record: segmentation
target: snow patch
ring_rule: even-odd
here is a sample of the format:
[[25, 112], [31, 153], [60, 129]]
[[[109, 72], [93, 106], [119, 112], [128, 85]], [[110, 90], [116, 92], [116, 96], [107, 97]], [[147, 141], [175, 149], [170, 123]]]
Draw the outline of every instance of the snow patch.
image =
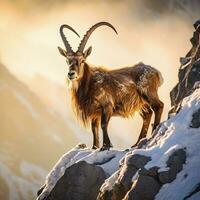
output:
[[132, 178], [132, 182], [134, 182], [138, 179], [139, 175], [138, 171], [137, 171]]
[[200, 192], [199, 192], [195, 194], [186, 200], [200, 200]]

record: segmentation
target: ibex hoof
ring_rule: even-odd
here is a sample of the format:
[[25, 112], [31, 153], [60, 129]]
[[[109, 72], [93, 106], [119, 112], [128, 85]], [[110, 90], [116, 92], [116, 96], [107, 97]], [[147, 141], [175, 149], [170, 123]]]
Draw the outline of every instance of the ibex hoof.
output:
[[103, 146], [99, 149], [101, 150], [99, 151], [110, 150], [111, 147], [112, 149], [112, 146]]
[[137, 143], [133, 145], [130, 147], [133, 148], [137, 147]]
[[139, 148], [143, 148], [141, 147], [147, 143], [147, 138], [142, 138], [142, 139], [138, 141], [135, 145], [131, 146], [131, 148], [135, 148], [135, 147]]

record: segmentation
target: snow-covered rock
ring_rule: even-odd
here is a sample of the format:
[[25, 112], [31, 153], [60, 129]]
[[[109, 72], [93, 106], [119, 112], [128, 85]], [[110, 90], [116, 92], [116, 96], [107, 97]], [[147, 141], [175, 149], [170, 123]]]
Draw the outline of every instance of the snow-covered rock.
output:
[[[45, 183], [39, 196], [38, 199], [39, 200], [45, 199], [51, 192], [56, 186], [57, 183], [66, 172], [67, 169], [71, 166], [77, 163], [84, 161], [91, 165], [101, 167], [105, 174], [105, 177], [109, 177], [119, 169], [119, 162], [122, 158], [127, 152], [128, 151], [117, 151], [115, 150], [107, 151], [91, 150], [85, 147], [87, 146], [83, 144], [79, 144], [74, 148], [70, 151], [63, 155], [48, 175], [46, 179]], [[74, 180], [74, 177], [70, 177], [73, 178]], [[90, 175], [93, 176], [93, 174]]]
[[[172, 108], [169, 114], [169, 118], [158, 126], [150, 139], [131, 149], [123, 151], [112, 150], [108, 151], [90, 150], [84, 145], [79, 145], [61, 157], [61, 158], [46, 178], [45, 184], [39, 192], [38, 196], [38, 200], [51, 199], [51, 200], [78, 199], [117, 200], [150, 200], [154, 199], [159, 200], [200, 200], [200, 175], [199, 171], [200, 167], [200, 105], [200, 47], [199, 32], [200, 26], [198, 22], [194, 24], [196, 29], [191, 40], [193, 47], [183, 60], [181, 58], [181, 67], [179, 71], [179, 82], [171, 92]], [[86, 188], [91, 188], [92, 198], [88, 192], [88, 189], [84, 193], [82, 188]], [[77, 170], [75, 175], [70, 175], [75, 170]], [[85, 169], [79, 169], [81, 165]], [[88, 176], [88, 170], [92, 172]], [[92, 186], [91, 183], [97, 183]]]

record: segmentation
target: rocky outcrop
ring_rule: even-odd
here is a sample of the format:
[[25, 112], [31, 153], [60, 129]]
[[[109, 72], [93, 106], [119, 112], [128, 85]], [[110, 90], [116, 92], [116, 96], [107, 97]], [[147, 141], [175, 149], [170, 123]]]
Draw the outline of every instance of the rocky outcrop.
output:
[[59, 180], [48, 197], [45, 199], [48, 200], [54, 199], [59, 200], [67, 199], [74, 200], [92, 200], [96, 199], [97, 196], [100, 188], [106, 178], [105, 171], [104, 173], [103, 169], [97, 166], [89, 164], [84, 161], [82, 161], [77, 163], [66, 169], [65, 173], [64, 174]]
[[132, 185], [132, 180], [133, 176], [135, 176], [139, 169], [143, 169], [144, 165], [149, 161], [150, 161], [150, 157], [148, 157], [141, 155], [137, 155], [138, 154], [128, 157], [127, 155], [126, 160], [126, 164], [123, 164], [119, 170], [118, 173], [118, 177], [113, 186], [112, 190], [107, 189], [104, 189], [104, 185], [101, 187], [103, 188], [100, 192], [98, 198], [100, 200], [107, 200], [111, 199], [118, 200], [122, 199], [130, 189]]
[[184, 149], [179, 149], [172, 154], [167, 161], [167, 166], [168, 170], [159, 172], [159, 167], [155, 166], [147, 170], [144, 167], [152, 158], [139, 155], [133, 155], [127, 158], [126, 163], [119, 170], [119, 176], [111, 190], [104, 189], [104, 185], [103, 185], [98, 197], [98, 200], [110, 200], [108, 199], [117, 200], [133, 200], [131, 199], [138, 200], [153, 200], [156, 195], [160, 189], [164, 184], [172, 182], [176, 177], [176, 176], [182, 169], [186, 159], [186, 153]]
[[181, 57], [180, 60], [181, 66], [179, 70], [179, 74], [178, 75], [179, 81], [177, 84], [170, 93], [171, 103], [173, 107], [172, 111], [170, 112], [175, 112], [180, 104], [184, 98], [192, 93], [199, 84], [200, 78], [200, 20], [198, 20], [194, 25], [195, 30], [193, 34], [193, 37], [190, 39], [192, 46], [191, 50], [187, 53], [185, 57]]
[[141, 174], [140, 175], [136, 183], [136, 184], [133, 185], [131, 189], [124, 198], [124, 200], [132, 200], [132, 199], [136, 200], [140, 200], [144, 199], [146, 200], [150, 200], [154, 199], [155, 196], [158, 192], [160, 188], [160, 186], [156, 179], [150, 176], [146, 176]]
[[134, 183], [131, 189], [127, 194], [124, 199], [127, 200], [133, 200], [131, 199], [138, 200], [144, 200], [142, 199], [149, 200], [153, 200], [160, 189], [164, 184], [172, 182], [176, 177], [176, 176], [182, 169], [184, 162], [185, 164], [186, 155], [184, 150], [180, 149], [173, 153], [169, 158], [167, 162], [167, 165], [169, 169], [168, 171], [160, 172], [161, 173], [158, 172], [159, 168], [157, 167], [153, 167], [148, 170], [144, 169], [139, 172], [139, 176], [135, 184]]
[[[181, 66], [179, 70], [179, 81], [170, 94], [171, 98], [172, 106], [168, 120], [160, 124], [158, 128], [154, 131], [152, 138], [144, 140], [137, 146], [131, 149], [124, 151], [91, 151], [84, 147], [82, 150], [78, 149], [72, 151], [67, 154], [66, 159], [61, 159], [47, 178], [45, 187], [40, 192], [38, 200], [53, 200], [76, 199], [84, 200], [88, 199], [107, 200], [172, 200], [182, 200], [191, 198], [200, 199], [200, 176], [198, 172], [200, 165], [199, 156], [200, 158], [200, 95], [200, 41], [199, 37], [200, 31], [200, 21], [194, 23], [195, 31], [191, 40], [193, 47], [184, 58], [180, 58]], [[47, 185], [52, 182], [51, 178], [53, 181], [53, 187]], [[60, 173], [62, 168], [64, 168], [64, 173]], [[55, 175], [58, 171], [59, 176]]]

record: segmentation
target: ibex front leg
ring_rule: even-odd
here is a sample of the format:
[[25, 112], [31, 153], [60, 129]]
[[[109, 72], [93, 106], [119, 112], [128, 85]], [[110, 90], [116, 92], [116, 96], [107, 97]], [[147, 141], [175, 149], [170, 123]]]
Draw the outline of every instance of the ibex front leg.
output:
[[97, 119], [93, 119], [91, 124], [93, 135], [93, 145], [92, 149], [96, 149], [99, 148], [99, 120]]
[[109, 150], [112, 146], [112, 145], [109, 138], [107, 130], [108, 124], [110, 119], [112, 115], [112, 108], [106, 107], [108, 108], [103, 108], [102, 111], [101, 122], [101, 126], [103, 133], [103, 145], [101, 149], [102, 150]]

